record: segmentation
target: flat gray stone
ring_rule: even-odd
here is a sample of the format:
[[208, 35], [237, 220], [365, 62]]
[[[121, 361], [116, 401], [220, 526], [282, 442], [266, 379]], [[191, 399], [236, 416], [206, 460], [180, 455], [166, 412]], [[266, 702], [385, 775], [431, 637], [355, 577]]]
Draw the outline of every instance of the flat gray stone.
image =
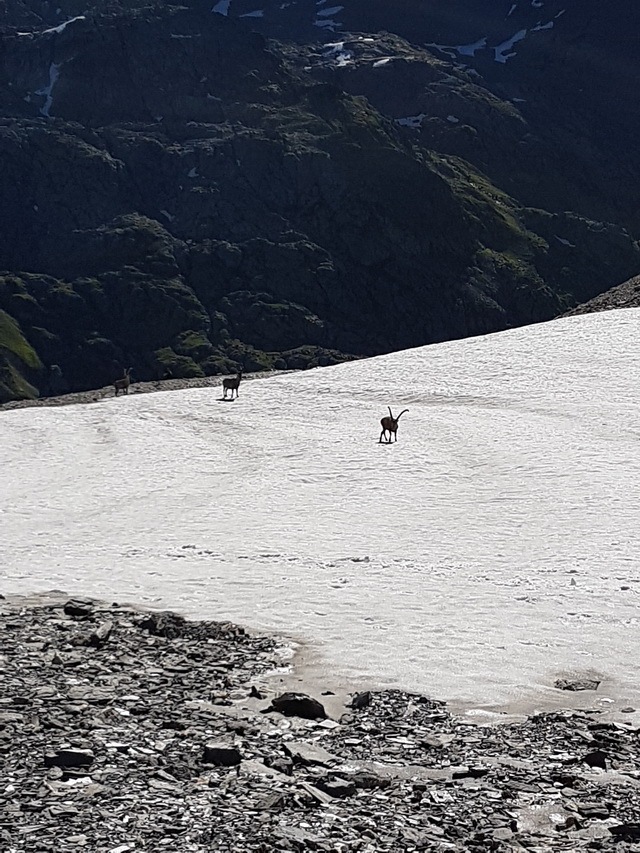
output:
[[292, 758], [294, 762], [305, 765], [319, 765], [326, 766], [338, 760], [336, 756], [319, 746], [309, 743], [301, 741], [292, 741], [283, 744], [284, 752]]

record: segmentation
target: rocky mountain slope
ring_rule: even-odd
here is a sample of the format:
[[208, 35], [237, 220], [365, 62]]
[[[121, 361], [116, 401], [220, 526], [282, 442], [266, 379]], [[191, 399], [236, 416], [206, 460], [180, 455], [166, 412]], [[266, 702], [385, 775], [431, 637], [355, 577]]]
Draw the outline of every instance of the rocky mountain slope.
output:
[[[540, 713], [518, 723], [475, 726], [467, 719], [453, 716], [442, 702], [396, 690], [354, 692], [346, 701], [324, 689], [317, 699], [303, 693], [277, 691], [278, 677], [265, 677], [281, 660], [273, 641], [229, 623], [187, 621], [175, 613], [139, 612], [130, 607], [50, 594], [40, 598], [0, 600], [0, 628], [4, 641], [3, 705], [0, 714], [0, 745], [4, 772], [0, 834], [4, 850], [44, 853], [103, 850], [120, 853], [168, 849], [177, 853], [294, 853], [311, 850], [323, 853], [485, 853], [489, 851], [638, 851], [640, 790], [637, 766], [639, 729], [631, 707], [616, 722], [598, 710]], [[595, 691], [598, 683], [571, 682], [555, 685], [569, 697]]]
[[623, 308], [640, 307], [640, 276], [635, 276], [627, 281], [566, 312], [566, 316]]
[[640, 83], [640, 66], [631, 49], [632, 12], [625, 3], [491, 2], [402, 0], [345, 0], [342, 6], [308, 0], [222, 0], [214, 4], [188, 0], [179, 6], [123, 2], [5, 0], [0, 9], [0, 126], [2, 233], [0, 248], [0, 400], [102, 386], [130, 365], [137, 380], [208, 375], [232, 370], [305, 367], [548, 319], [628, 278], [640, 269], [640, 212], [637, 202], [639, 116], [631, 107]]

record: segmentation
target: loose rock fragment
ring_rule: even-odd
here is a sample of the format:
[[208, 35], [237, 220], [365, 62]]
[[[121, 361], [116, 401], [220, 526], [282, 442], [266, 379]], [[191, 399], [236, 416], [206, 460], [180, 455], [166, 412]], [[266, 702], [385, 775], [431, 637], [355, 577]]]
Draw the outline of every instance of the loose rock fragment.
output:
[[332, 795], [326, 793], [322, 791], [317, 787], [306, 782], [302, 782], [300, 787], [304, 790], [320, 803], [326, 804], [331, 803], [333, 799]]
[[283, 794], [276, 792], [265, 795], [257, 804], [257, 808], [266, 811], [273, 811], [280, 810], [284, 805], [286, 801], [286, 798]]
[[[149, 617], [126, 609], [108, 610], [113, 627], [106, 641], [89, 648], [85, 640], [104, 625], [105, 606], [95, 602], [87, 616], [69, 618], [58, 607], [17, 609], [3, 603], [0, 621], [3, 684], [0, 699], [0, 849], [40, 853], [167, 851], [178, 853], [297, 853], [311, 849], [320, 853], [454, 853], [498, 851], [631, 853], [640, 843], [640, 778], [637, 771], [638, 733], [634, 720], [614, 722], [601, 712], [569, 711], [538, 715], [515, 724], [475, 726], [448, 713], [442, 703], [394, 689], [371, 694], [369, 703], [342, 714], [339, 724], [323, 718], [324, 708], [304, 693], [291, 694], [310, 715], [266, 718], [248, 698], [250, 687], [274, 666], [274, 640], [250, 635], [227, 623], [193, 623], [182, 620], [154, 621], [149, 632], [139, 627]], [[612, 770], [599, 772], [598, 753]]]
[[631, 822], [614, 825], [608, 827], [611, 834], [618, 840], [630, 843], [636, 842], [640, 842], [640, 823]]
[[601, 682], [599, 680], [589, 679], [559, 679], [555, 681], [554, 685], [557, 689], [569, 691], [578, 691], [597, 690], [599, 685]]
[[184, 634], [187, 624], [185, 619], [181, 615], [169, 611], [150, 614], [139, 623], [140, 629], [148, 631], [151, 635], [165, 637], [171, 639], [179, 638]]
[[347, 780], [337, 777], [320, 779], [315, 782], [317, 788], [335, 798], [343, 798], [352, 796], [357, 790], [355, 783], [351, 780]]
[[219, 766], [230, 767], [240, 764], [242, 760], [241, 754], [237, 748], [226, 744], [216, 743], [205, 744], [202, 760], [205, 763], [213, 764]]
[[98, 626], [95, 631], [92, 632], [89, 637], [89, 644], [92, 646], [97, 648], [103, 645], [109, 638], [113, 630], [114, 624], [110, 621], [105, 621]]
[[372, 695], [370, 691], [364, 691], [354, 695], [351, 702], [351, 707], [357, 710], [362, 709], [366, 707], [371, 704]]
[[307, 765], [328, 765], [337, 760], [336, 756], [319, 746], [299, 741], [292, 741], [284, 744], [284, 751], [296, 763]]
[[292, 775], [294, 764], [290, 758], [265, 756], [264, 762], [265, 766], [273, 770], [288, 776]]
[[576, 805], [578, 812], [584, 817], [605, 819], [609, 817], [610, 812], [608, 807], [602, 803], [594, 802], [577, 802]]
[[54, 752], [47, 753], [45, 756], [45, 767], [75, 768], [80, 767], [88, 767], [94, 762], [94, 755], [90, 750], [82, 749], [65, 748]]
[[267, 711], [275, 711], [287, 716], [294, 716], [310, 720], [319, 719], [325, 719], [327, 715], [323, 705], [318, 701], [307, 695], [301, 693], [287, 692], [273, 699], [270, 706]]
[[94, 603], [89, 599], [71, 599], [65, 603], [63, 609], [66, 615], [78, 618], [85, 618], [91, 616], [95, 608]]
[[595, 750], [583, 756], [582, 761], [591, 767], [597, 767], [603, 769], [607, 769], [607, 764], [608, 754], [602, 750]]

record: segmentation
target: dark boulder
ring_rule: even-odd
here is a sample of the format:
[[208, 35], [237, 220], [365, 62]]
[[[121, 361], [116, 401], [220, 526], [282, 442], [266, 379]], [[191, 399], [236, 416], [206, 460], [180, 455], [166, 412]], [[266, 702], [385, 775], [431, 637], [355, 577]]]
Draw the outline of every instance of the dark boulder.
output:
[[89, 599], [71, 599], [65, 603], [63, 609], [65, 614], [80, 619], [87, 618], [93, 614], [95, 607], [94, 603]]
[[50, 767], [73, 768], [90, 767], [94, 761], [94, 755], [92, 751], [85, 749], [64, 748], [54, 752], [45, 754], [45, 766]]
[[229, 767], [239, 765], [242, 760], [241, 752], [235, 747], [228, 744], [218, 743], [210, 743], [205, 745], [202, 758], [202, 762], [220, 766]]
[[286, 716], [294, 716], [312, 720], [317, 719], [325, 719], [327, 715], [323, 705], [320, 702], [305, 694], [292, 692], [287, 692], [273, 699], [270, 706], [265, 712], [278, 712]]
[[177, 614], [170, 611], [164, 611], [166, 612], [152, 613], [138, 622], [139, 629], [148, 631], [150, 635], [165, 637], [171, 639], [175, 639], [183, 636], [187, 629], [187, 623], [185, 619]]

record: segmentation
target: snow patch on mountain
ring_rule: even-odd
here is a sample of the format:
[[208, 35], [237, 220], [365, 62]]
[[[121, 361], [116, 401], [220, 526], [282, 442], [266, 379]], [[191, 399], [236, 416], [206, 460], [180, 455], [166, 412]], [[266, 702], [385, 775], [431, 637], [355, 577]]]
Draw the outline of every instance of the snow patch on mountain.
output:
[[51, 34], [49, 33], [59, 34], [63, 32], [69, 25], [81, 20], [86, 20], [86, 16], [82, 15], [72, 18], [55, 27], [44, 30], [41, 34]]
[[336, 67], [344, 67], [352, 63], [353, 59], [353, 55], [351, 51], [345, 49], [345, 43], [341, 41], [333, 43], [326, 43], [323, 47], [323, 52], [322, 54], [325, 64], [332, 65]]
[[[640, 399], [636, 382], [640, 367], [640, 309], [631, 309], [569, 318], [493, 335], [435, 345], [328, 368], [241, 384], [239, 400], [225, 404], [214, 387], [107, 399], [90, 405], [20, 409], [0, 413], [0, 512], [3, 542], [0, 578], [3, 593], [53, 589], [180, 610], [193, 617], [225, 619], [311, 641], [326, 681], [406, 687], [456, 702], [502, 705], [528, 697], [533, 707], [544, 706], [556, 677], [567, 672], [597, 672], [602, 679], [595, 703], [617, 699], [638, 706], [637, 635], [640, 606], [638, 506], [640, 502]], [[380, 419], [389, 406], [403, 415], [396, 444], [379, 444]]]
[[477, 51], [485, 48], [487, 43], [487, 37], [482, 37], [482, 38], [470, 44], [457, 46], [456, 50], [461, 55], [474, 57]]
[[319, 17], [327, 17], [332, 16], [343, 10], [345, 6], [335, 6], [324, 9], [319, 10], [315, 13]]
[[50, 112], [53, 102], [53, 89], [59, 77], [60, 73], [61, 63], [57, 63], [51, 62], [49, 68], [49, 78], [48, 85], [40, 89], [35, 92], [36, 95], [44, 95], [46, 98], [45, 102], [40, 109], [41, 116], [50, 117]]
[[212, 7], [212, 12], [223, 15], [224, 16], [228, 16], [231, 3], [231, 0], [220, 0]]
[[554, 27], [554, 23], [555, 22], [551, 21], [544, 24], [538, 24], [532, 28], [532, 32], [540, 31], [544, 30], [548, 30]]
[[513, 46], [518, 42], [524, 39], [527, 33], [527, 29], [521, 29], [512, 37], [493, 48], [495, 61], [501, 63], [506, 63], [508, 59], [516, 55], [516, 51], [512, 51]]
[[417, 115], [394, 119], [396, 124], [414, 129], [419, 129], [422, 125], [424, 118], [426, 118], [426, 114], [422, 113]]

